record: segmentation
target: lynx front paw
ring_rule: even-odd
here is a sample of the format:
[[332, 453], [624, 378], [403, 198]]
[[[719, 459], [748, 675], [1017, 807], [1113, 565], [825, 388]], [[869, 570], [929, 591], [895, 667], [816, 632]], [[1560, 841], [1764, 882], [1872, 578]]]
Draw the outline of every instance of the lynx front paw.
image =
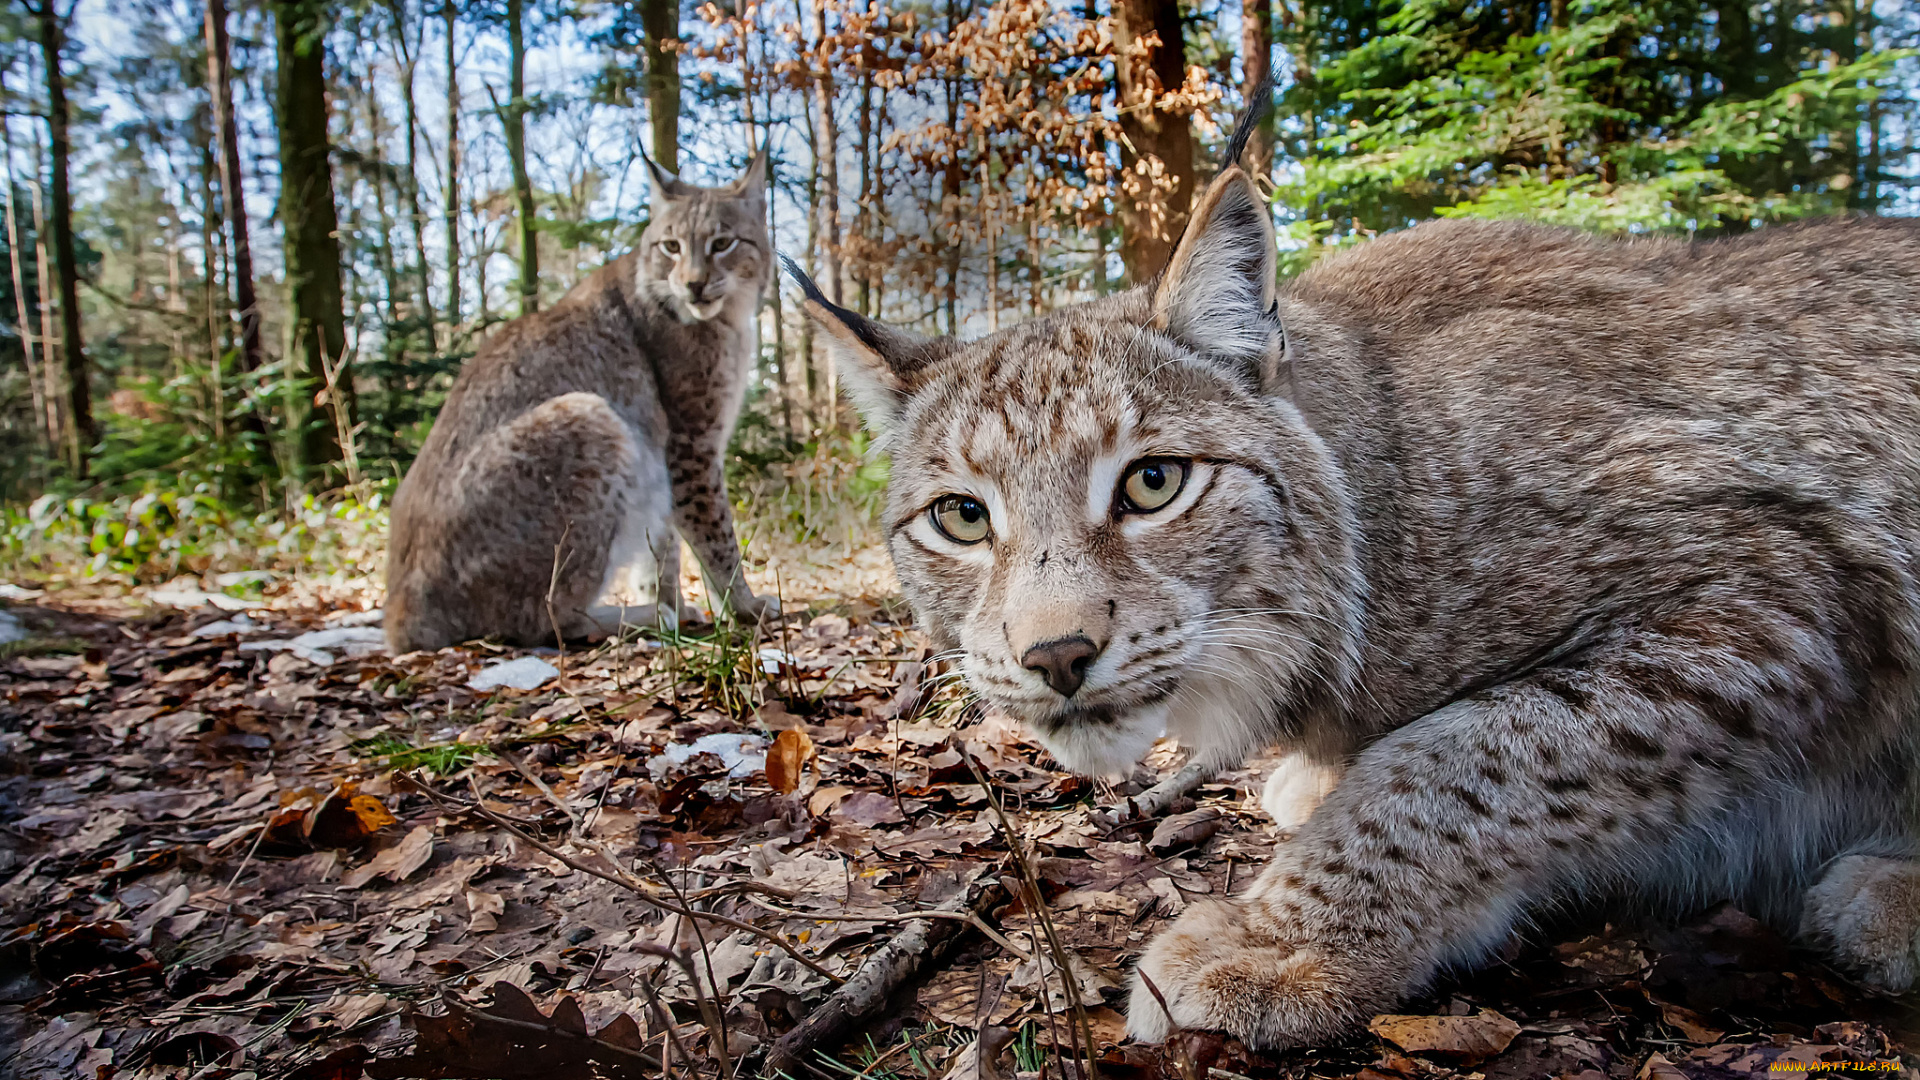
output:
[[1800, 933], [1811, 942], [1827, 950], [1835, 963], [1874, 987], [1897, 993], [1911, 988], [1920, 967], [1920, 863], [1867, 856], [1848, 856], [1835, 861], [1807, 894]]
[[1399, 996], [1400, 980], [1385, 964], [1370, 964], [1350, 950], [1305, 941], [1304, 935], [1257, 929], [1249, 920], [1262, 918], [1253, 904], [1211, 901], [1195, 905], [1150, 945], [1133, 976], [1128, 1012], [1128, 1031], [1136, 1041], [1162, 1042], [1176, 1029], [1223, 1030], [1258, 1048], [1274, 1048], [1316, 1041], [1339, 1035], [1374, 1012], [1382, 1001]]
[[781, 614], [781, 608], [777, 599], [769, 596], [755, 596], [749, 593], [735, 595], [730, 601], [731, 608], [736, 618], [745, 623], [755, 623], [776, 618]]

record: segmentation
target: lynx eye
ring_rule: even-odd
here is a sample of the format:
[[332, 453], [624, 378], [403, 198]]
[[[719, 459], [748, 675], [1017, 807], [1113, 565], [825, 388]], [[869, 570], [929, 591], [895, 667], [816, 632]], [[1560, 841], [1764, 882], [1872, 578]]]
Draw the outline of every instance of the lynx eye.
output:
[[948, 539], [963, 545], [976, 544], [986, 539], [989, 533], [988, 509], [978, 500], [963, 495], [946, 495], [935, 501], [929, 511], [930, 519], [937, 530]]
[[1150, 513], [1166, 506], [1180, 493], [1191, 471], [1191, 461], [1176, 459], [1158, 458], [1140, 460], [1129, 468], [1122, 481], [1120, 512], [1125, 513]]
[[738, 239], [734, 237], [715, 238], [710, 245], [711, 253], [720, 254], [733, 250], [738, 244]]
[[678, 256], [681, 252], [681, 246], [679, 241], [670, 239], [663, 241], [659, 245], [663, 251], [672, 256]]

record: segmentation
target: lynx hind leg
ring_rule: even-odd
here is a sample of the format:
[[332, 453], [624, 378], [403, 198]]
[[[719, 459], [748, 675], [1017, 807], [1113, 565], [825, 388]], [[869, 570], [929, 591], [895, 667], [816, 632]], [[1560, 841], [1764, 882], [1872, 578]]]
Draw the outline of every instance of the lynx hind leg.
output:
[[1854, 854], [1834, 861], [1808, 893], [1800, 927], [1803, 938], [1827, 951], [1835, 963], [1874, 987], [1896, 993], [1908, 991], [1920, 970], [1920, 862]]
[[446, 524], [450, 537], [434, 602], [460, 610], [467, 636], [498, 634], [521, 645], [550, 642], [557, 630], [562, 637], [593, 636], [601, 627], [588, 614], [603, 583], [607, 555], [626, 512], [639, 457], [630, 429], [601, 396], [571, 392], [548, 400], [486, 436], [467, 458], [454, 485], [459, 505]]
[[1336, 766], [1321, 765], [1298, 753], [1292, 753], [1283, 758], [1269, 775], [1261, 796], [1261, 806], [1279, 828], [1285, 830], [1295, 829], [1306, 821], [1337, 785], [1344, 770]]

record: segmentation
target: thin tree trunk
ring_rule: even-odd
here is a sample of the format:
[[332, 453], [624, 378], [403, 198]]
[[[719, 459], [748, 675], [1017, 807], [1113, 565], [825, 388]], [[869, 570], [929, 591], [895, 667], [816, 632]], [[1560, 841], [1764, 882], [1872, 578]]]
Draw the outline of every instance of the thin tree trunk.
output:
[[[812, 0], [812, 37], [819, 51], [814, 89], [815, 99], [814, 120], [816, 125], [815, 152], [819, 164], [822, 186], [816, 208], [821, 217], [820, 235], [824, 283], [828, 297], [837, 305], [844, 303], [841, 263], [841, 229], [835, 107], [835, 89], [830, 67], [831, 59], [826, 37], [825, 0]], [[830, 362], [825, 362], [827, 425], [829, 430], [839, 430], [837, 370]]]
[[[1255, 108], [1251, 97], [1255, 89], [1271, 75], [1272, 29], [1272, 0], [1242, 0], [1241, 43], [1244, 82], [1243, 95], [1247, 100], [1242, 108]], [[1262, 180], [1271, 178], [1274, 148], [1271, 116], [1254, 130], [1245, 152], [1244, 164], [1251, 175]]]
[[503, 113], [503, 126], [515, 197], [520, 256], [519, 279], [520, 313], [526, 315], [538, 309], [538, 249], [534, 200], [527, 169], [524, 130], [524, 118], [526, 110], [524, 75], [526, 49], [523, 22], [523, 0], [507, 0], [507, 24], [509, 44], [509, 100]]
[[1134, 63], [1117, 63], [1123, 142], [1122, 165], [1130, 171], [1141, 158], [1158, 158], [1172, 189], [1135, 200], [1123, 200], [1120, 216], [1123, 224], [1122, 255], [1131, 283], [1144, 282], [1165, 266], [1187, 216], [1194, 188], [1191, 124], [1188, 118], [1171, 116], [1151, 106], [1160, 93], [1183, 86], [1185, 67], [1183, 33], [1178, 0], [1115, 0], [1116, 52], [1129, 52], [1153, 34], [1159, 41], [1147, 49], [1145, 71]]
[[[773, 362], [775, 382], [778, 387], [784, 440], [789, 447], [795, 443], [792, 410], [792, 393], [786, 360], [782, 292], [777, 283], [769, 292], [773, 338]], [[748, 148], [750, 153], [770, 147], [770, 134], [758, 129], [755, 93], [760, 83], [757, 70], [752, 61], [751, 47], [754, 39], [759, 37], [756, 11], [754, 33], [743, 35], [742, 46], [743, 107], [753, 145]], [[777, 172], [770, 159], [766, 164], [768, 196], [766, 200], [768, 236], [778, 236], [775, 217]], [[747, 18], [747, 0], [735, 0], [736, 17]], [[768, 87], [766, 113], [770, 129], [772, 114], [772, 89]]]
[[[38, 181], [29, 181], [34, 217], [34, 237], [36, 276], [36, 298], [40, 327], [41, 369], [48, 383], [48, 422], [51, 439], [65, 457], [67, 431], [65, 395], [62, 391], [65, 376], [60, 372], [56, 349], [59, 343], [55, 322], [54, 304], [48, 293], [48, 285], [52, 278], [46, 236], [44, 191]], [[34, 149], [34, 161], [41, 160], [37, 137]]]
[[653, 158], [660, 167], [672, 173], [678, 173], [678, 132], [680, 112], [680, 78], [678, 73], [679, 7], [677, 0], [639, 0], [647, 68], [646, 82]]
[[51, 236], [61, 307], [61, 337], [67, 392], [66, 440], [69, 463], [79, 476], [86, 476], [91, 449], [99, 436], [92, 412], [88, 360], [84, 349], [78, 295], [78, 274], [69, 183], [70, 145], [68, 131], [69, 117], [62, 63], [64, 27], [53, 0], [44, 0], [37, 10], [45, 71], [50, 142]]
[[250, 227], [245, 203], [244, 182], [232, 96], [228, 15], [224, 0], [207, 0], [205, 26], [210, 88], [220, 151], [220, 178], [225, 214], [231, 234], [232, 260], [230, 276], [240, 328], [239, 357], [242, 370], [251, 374], [262, 366], [261, 324], [250, 247]]
[[[36, 439], [48, 453], [58, 452], [59, 430], [56, 413], [49, 408], [55, 391], [51, 370], [44, 369], [36, 353], [36, 341], [26, 296], [23, 268], [20, 253], [20, 233], [16, 208], [18, 187], [13, 168], [11, 134], [4, 111], [0, 111], [0, 150], [5, 156], [5, 172], [7, 184], [6, 225], [12, 280], [16, 304], [18, 331], [31, 394]], [[4, 70], [0, 68], [0, 98], [5, 98]]]
[[357, 479], [357, 463], [353, 448], [354, 408], [352, 374], [346, 358], [339, 226], [331, 173], [325, 59], [325, 10], [320, 0], [273, 0], [278, 76], [277, 114], [279, 123], [281, 180], [280, 214], [285, 232], [284, 257], [294, 329], [294, 347], [304, 375], [314, 383], [316, 403], [325, 403], [328, 422], [306, 424], [301, 434], [302, 465], [308, 468], [336, 460], [345, 464], [350, 482]]
[[218, 163], [213, 148], [214, 138], [202, 141], [201, 174], [201, 232], [203, 312], [208, 334], [208, 360], [213, 403], [215, 441], [225, 442], [225, 359], [220, 327], [224, 295], [216, 291], [220, 282], [217, 252], [222, 225], [216, 205], [220, 194], [217, 190]]
[[[394, 220], [387, 202], [387, 175], [391, 168], [383, 159], [381, 151], [385, 144], [384, 115], [377, 95], [369, 92], [365, 97], [374, 165], [371, 170], [378, 228], [376, 252], [386, 307], [386, 325], [382, 340], [387, 363], [377, 384], [382, 411], [390, 412], [394, 396], [393, 373], [406, 370], [408, 347], [406, 335], [394, 331], [403, 324], [402, 307], [405, 295], [399, 276], [393, 242]], [[389, 453], [390, 445], [371, 448], [378, 453]]]
[[814, 150], [818, 160], [822, 187], [817, 205], [821, 220], [820, 229], [823, 286], [828, 297], [836, 304], [844, 303], [841, 270], [839, 192], [837, 161], [837, 126], [835, 114], [835, 91], [826, 36], [825, 0], [811, 0], [811, 36], [819, 52], [814, 77]]
[[873, 76], [865, 61], [867, 50], [863, 49], [859, 85], [860, 100], [858, 122], [859, 142], [859, 182], [856, 221], [861, 239], [860, 258], [854, 270], [858, 283], [857, 310], [863, 315], [873, 317], [871, 275], [866, 271], [868, 227], [873, 215], [873, 117], [872, 100]]
[[460, 256], [459, 215], [460, 208], [459, 179], [460, 147], [460, 98], [455, 43], [457, 12], [452, 0], [448, 0], [441, 9], [446, 39], [447, 100], [447, 133], [444, 222], [447, 253], [447, 349], [451, 351], [461, 318]]
[[[419, 124], [414, 89], [417, 60], [414, 43], [409, 43], [406, 34], [407, 8], [404, 0], [393, 0], [391, 6], [394, 35], [398, 52], [406, 138], [404, 193], [406, 198], [417, 276], [417, 295], [413, 302], [414, 317], [426, 321], [429, 351], [436, 347], [432, 337], [430, 270], [424, 239], [426, 218], [421, 208], [417, 159]], [[422, 7], [422, 31], [426, 12]]]

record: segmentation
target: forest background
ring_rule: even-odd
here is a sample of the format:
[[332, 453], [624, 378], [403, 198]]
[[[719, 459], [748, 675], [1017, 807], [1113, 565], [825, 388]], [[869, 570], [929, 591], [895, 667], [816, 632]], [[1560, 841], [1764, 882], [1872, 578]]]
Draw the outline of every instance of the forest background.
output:
[[[697, 184], [728, 180], [761, 144], [772, 150], [771, 231], [842, 304], [928, 333], [975, 333], [1144, 279], [1159, 267], [1249, 88], [1271, 74], [1281, 101], [1249, 155], [1271, 196], [1289, 275], [1334, 249], [1435, 216], [1525, 217], [1607, 231], [1724, 235], [1810, 214], [1920, 214], [1920, 4], [1909, 0], [1542, 0], [1528, 4], [1453, 0], [529, 0], [14, 0], [0, 16], [6, 267], [0, 269], [0, 560], [11, 574], [161, 580], [179, 573], [362, 564], [384, 530], [384, 508], [464, 360], [499, 323], [549, 303], [638, 238], [648, 213], [642, 150]], [[734, 493], [758, 523], [798, 540], [854, 539], [883, 483], [795, 306], [773, 289], [763, 308], [759, 375], [736, 443]]]

